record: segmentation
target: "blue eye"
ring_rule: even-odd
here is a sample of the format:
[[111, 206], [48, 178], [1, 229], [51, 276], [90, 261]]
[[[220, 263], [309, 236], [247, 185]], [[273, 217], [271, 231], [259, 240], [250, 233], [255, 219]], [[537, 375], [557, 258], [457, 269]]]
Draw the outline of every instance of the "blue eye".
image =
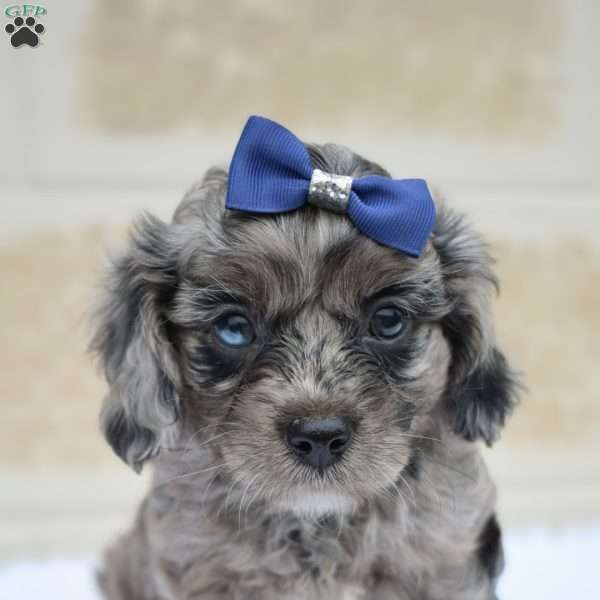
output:
[[397, 337], [405, 330], [405, 319], [401, 310], [393, 306], [387, 306], [378, 309], [371, 318], [370, 329], [372, 335], [380, 339], [389, 340]]
[[254, 330], [249, 320], [241, 314], [230, 314], [223, 317], [214, 324], [214, 333], [220, 342], [229, 347], [238, 348], [244, 347], [249, 345], [254, 341], [255, 337]]

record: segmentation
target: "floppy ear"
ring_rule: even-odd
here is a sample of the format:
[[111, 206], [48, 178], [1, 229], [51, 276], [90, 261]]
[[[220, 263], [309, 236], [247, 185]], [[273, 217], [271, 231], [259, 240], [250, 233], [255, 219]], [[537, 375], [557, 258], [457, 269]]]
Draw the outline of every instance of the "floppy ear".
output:
[[515, 403], [518, 384], [516, 375], [508, 364], [495, 339], [491, 308], [491, 294], [498, 289], [498, 283], [492, 268], [493, 262], [483, 241], [469, 226], [461, 215], [450, 211], [443, 206], [439, 209], [433, 242], [439, 256], [446, 288], [452, 307], [450, 313], [443, 319], [442, 327], [451, 347], [452, 355], [445, 401], [455, 432], [470, 441], [483, 439], [489, 446], [495, 441]]
[[179, 401], [177, 395], [178, 372], [166, 329], [165, 311], [176, 282], [176, 261], [174, 245], [170, 243], [168, 225], [152, 216], [146, 216], [138, 221], [131, 234], [127, 251], [114, 261], [106, 279], [104, 296], [96, 314], [95, 332], [89, 349], [97, 355], [110, 387], [101, 414], [101, 426], [107, 440], [117, 454], [139, 473], [144, 461], [158, 453], [165, 429], [176, 421], [179, 411]]

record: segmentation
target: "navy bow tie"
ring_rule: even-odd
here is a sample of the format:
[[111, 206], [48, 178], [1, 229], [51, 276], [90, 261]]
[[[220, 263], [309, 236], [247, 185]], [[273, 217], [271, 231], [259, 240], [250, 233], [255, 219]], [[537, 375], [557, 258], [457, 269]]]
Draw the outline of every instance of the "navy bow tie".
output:
[[226, 208], [255, 213], [280, 213], [295, 210], [308, 203], [336, 212], [345, 213], [359, 230], [371, 239], [415, 257], [420, 255], [434, 226], [435, 218], [435, 206], [425, 181], [420, 179], [394, 180], [383, 176], [371, 175], [355, 179], [313, 169], [307, 149], [295, 135], [274, 121], [253, 115], [247, 122], [238, 143], [230, 166]]

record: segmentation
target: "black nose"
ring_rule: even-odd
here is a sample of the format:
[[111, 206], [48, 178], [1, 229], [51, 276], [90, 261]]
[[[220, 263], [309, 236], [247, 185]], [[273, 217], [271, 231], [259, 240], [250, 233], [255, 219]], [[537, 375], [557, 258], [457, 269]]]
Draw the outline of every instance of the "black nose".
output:
[[301, 461], [309, 465], [322, 469], [331, 465], [336, 462], [351, 444], [352, 432], [349, 421], [338, 417], [329, 417], [317, 419], [296, 419], [289, 424], [287, 431], [287, 441], [288, 445]]

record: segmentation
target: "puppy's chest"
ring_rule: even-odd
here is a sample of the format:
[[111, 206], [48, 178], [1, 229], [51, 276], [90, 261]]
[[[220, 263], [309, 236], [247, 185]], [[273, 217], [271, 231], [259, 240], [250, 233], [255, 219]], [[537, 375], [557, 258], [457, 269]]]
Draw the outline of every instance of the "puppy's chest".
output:
[[285, 526], [275, 525], [276, 531], [266, 529], [265, 547], [273, 550], [272, 556], [288, 563], [291, 570], [303, 579], [310, 579], [317, 585], [326, 587], [331, 584], [335, 585], [337, 592], [336, 598], [358, 598], [363, 587], [371, 577], [373, 559], [377, 554], [378, 536], [363, 522], [340, 522], [332, 517], [327, 517], [314, 524], [292, 520]]
[[332, 523], [322, 526], [277, 522], [263, 527], [264, 538], [238, 538], [235, 543], [224, 541], [202, 545], [201, 554], [193, 550], [187, 561], [178, 561], [179, 552], [169, 552], [169, 559], [161, 560], [155, 573], [155, 587], [162, 600], [178, 600], [190, 597], [202, 590], [221, 589], [224, 597], [270, 600], [364, 600], [372, 582], [371, 570], [365, 558], [365, 552], [356, 539], [349, 539], [347, 532], [335, 532]]
[[[197, 533], [190, 537], [173, 536], [173, 523], [167, 518], [158, 529], [151, 527], [153, 540], [160, 549], [160, 572], [156, 584], [161, 591], [161, 598], [176, 599], [188, 597], [190, 592], [225, 585], [230, 591], [261, 588], [264, 592], [260, 600], [364, 600], [366, 592], [373, 584], [373, 562], [387, 550], [381, 546], [380, 524], [366, 518], [340, 521], [332, 517], [322, 518], [315, 522], [305, 521], [290, 515], [262, 519], [240, 530], [237, 518], [233, 525], [209, 526], [209, 520], [196, 529], [190, 520], [184, 530]], [[178, 511], [178, 520], [185, 515]]]

